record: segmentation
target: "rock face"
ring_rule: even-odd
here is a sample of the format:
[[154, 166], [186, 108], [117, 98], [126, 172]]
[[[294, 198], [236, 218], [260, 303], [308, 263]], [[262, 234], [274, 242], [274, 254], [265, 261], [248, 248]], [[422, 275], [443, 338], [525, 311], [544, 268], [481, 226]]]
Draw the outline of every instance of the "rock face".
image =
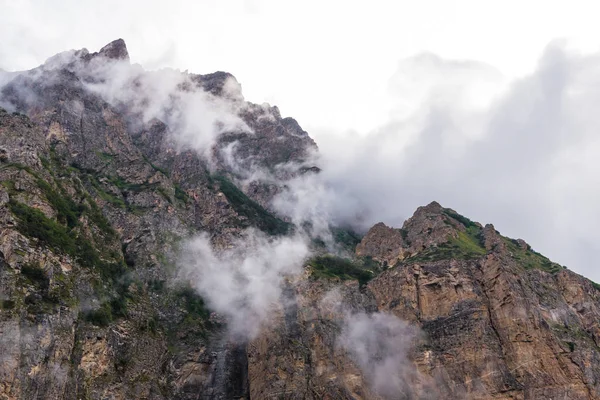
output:
[[[246, 346], [228, 341], [225, 328], [211, 320], [201, 298], [185, 283], [177, 281], [174, 266], [178, 242], [193, 232], [208, 232], [215, 249], [228, 247], [244, 228], [254, 226], [272, 235], [287, 230], [289, 225], [269, 212], [234, 186], [239, 173], [221, 160], [221, 148], [228, 144], [252, 142], [232, 153], [243, 164], [249, 157], [277, 168], [279, 163], [294, 162], [298, 169], [316, 145], [300, 128], [269, 108], [245, 103], [242, 98], [224, 99], [238, 106], [240, 117], [253, 131], [226, 131], [212, 144], [216, 156], [211, 161], [175, 142], [167, 125], [157, 119], [145, 120], [137, 110], [109, 99], [89, 87], [98, 83], [94, 63], [128, 69], [129, 58], [124, 41], [118, 40], [93, 53], [83, 50], [57, 55], [40, 68], [18, 74], [1, 89], [0, 103], [13, 109], [12, 114], [0, 108], [0, 366], [0, 398], [15, 399], [112, 398], [116, 399], [211, 398], [244, 398], [248, 391]], [[211, 103], [223, 98], [230, 74], [220, 73], [178, 77], [182, 82], [197, 85], [196, 89], [180, 86], [181, 92], [197, 90]], [[135, 79], [142, 80], [146, 73], [137, 71]], [[258, 156], [257, 147], [265, 151]]]
[[[420, 209], [404, 224], [407, 240], [396, 243], [414, 255], [403, 259], [369, 283], [368, 290], [375, 296], [377, 307], [420, 325], [428, 340], [415, 358], [421, 371], [435, 378], [438, 385], [451, 398], [562, 398], [577, 399], [600, 398], [600, 390], [596, 378], [600, 372], [597, 362], [599, 295], [598, 287], [588, 280], [551, 262], [533, 251], [521, 240], [513, 240], [500, 236], [490, 224], [483, 228], [450, 210], [433, 203]], [[380, 226], [375, 226], [365, 237], [358, 248], [368, 250], [371, 256], [389, 261], [391, 255], [403, 252], [380, 247]], [[415, 254], [414, 244], [430, 246]], [[439, 240], [446, 236], [445, 244]]]
[[[355, 261], [328, 257], [308, 261], [303, 275], [287, 277], [279, 303], [272, 305], [271, 319], [258, 336], [243, 341], [230, 336], [226, 322], [206, 308], [202, 298], [177, 276], [176, 264], [179, 242], [195, 233], [206, 232], [215, 251], [230, 248], [246, 227], [253, 227], [275, 238], [296, 229], [269, 210], [270, 201], [294, 175], [320, 172], [311, 159], [317, 146], [294, 119], [282, 118], [277, 108], [245, 102], [234, 77], [224, 72], [202, 75], [174, 73], [175, 91], [169, 93], [166, 109], [152, 115], [147, 107], [159, 93], [147, 94], [154, 75], [130, 66], [125, 42], [116, 40], [95, 53], [82, 50], [59, 54], [34, 70], [13, 75], [0, 91], [0, 118], [0, 399], [461, 399], [600, 399], [600, 292], [597, 285], [538, 254], [524, 241], [504, 238], [490, 225], [482, 226], [435, 202], [419, 208], [400, 230], [377, 223], [357, 245]], [[176, 139], [195, 120], [176, 125], [177, 106], [215, 104], [222, 108], [205, 110], [205, 120], [218, 111], [229, 113], [206, 129], [217, 132], [204, 153]], [[371, 347], [370, 338], [387, 335], [392, 328], [403, 328], [391, 347]], [[350, 321], [367, 321], [365, 336], [350, 336]], [[106, 68], [122, 72], [116, 85], [107, 85]], [[207, 103], [183, 103], [190, 93]], [[135, 94], [131, 97], [122, 97], [123, 86]]]

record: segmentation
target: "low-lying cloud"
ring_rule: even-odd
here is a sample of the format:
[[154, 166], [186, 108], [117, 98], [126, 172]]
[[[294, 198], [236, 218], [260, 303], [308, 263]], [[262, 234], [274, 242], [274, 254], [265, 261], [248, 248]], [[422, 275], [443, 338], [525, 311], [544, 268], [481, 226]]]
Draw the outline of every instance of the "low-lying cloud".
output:
[[600, 174], [600, 136], [596, 133], [600, 118], [594, 106], [599, 100], [600, 53], [584, 55], [571, 52], [559, 41], [548, 46], [534, 73], [521, 79], [508, 83], [490, 66], [473, 62], [445, 60], [431, 55], [421, 56], [404, 61], [390, 81], [391, 96], [398, 100], [387, 121], [377, 130], [366, 134], [352, 133], [312, 132], [322, 154], [322, 172], [319, 180], [325, 184], [327, 196], [312, 208], [328, 210], [333, 221], [349, 221], [364, 230], [380, 221], [398, 227], [419, 206], [434, 200], [482, 223], [492, 223], [504, 234], [525, 239], [537, 250], [575, 271], [600, 282], [600, 274], [593, 261], [600, 248], [596, 235], [596, 225], [600, 218], [600, 189], [596, 183]]
[[206, 153], [215, 143], [218, 136], [225, 132], [239, 131], [251, 133], [250, 129], [239, 116], [243, 103], [240, 86], [233, 77], [226, 78], [223, 87], [223, 96], [216, 96], [202, 89], [191, 75], [177, 70], [163, 69], [156, 71], [145, 71], [141, 66], [122, 61], [107, 61], [102, 58], [96, 58], [86, 69], [85, 73], [94, 78], [87, 85], [88, 89], [96, 93], [113, 106], [126, 108], [130, 113], [139, 115], [144, 123], [156, 118], [168, 125], [174, 140], [180, 147], [193, 149], [205, 156], [210, 156]]
[[252, 339], [268, 320], [274, 305], [281, 300], [282, 285], [286, 276], [291, 276], [302, 272], [303, 263], [309, 255], [308, 241], [300, 236], [269, 238], [260, 232], [250, 228], [228, 249], [218, 252], [212, 247], [208, 235], [199, 235], [183, 245], [182, 256], [179, 261], [180, 277], [190, 282], [207, 303], [210, 309], [226, 317], [230, 330], [234, 337], [242, 339]]
[[[201, 78], [197, 75], [167, 68], [155, 71], [147, 71], [137, 64], [131, 64], [126, 60], [108, 58], [101, 55], [89, 58], [89, 54], [86, 49], [77, 51], [66, 51], [50, 58], [41, 66], [30, 71], [18, 72], [0, 72], [0, 90], [6, 85], [10, 85], [10, 96], [0, 96], [0, 105], [10, 111], [19, 111], [20, 106], [28, 109], [37, 105], [44, 90], [58, 84], [70, 88], [72, 76], [65, 76], [64, 71], [74, 74], [83, 84], [84, 89], [96, 94], [112, 106], [127, 113], [130, 121], [144, 124], [156, 119], [161, 121], [169, 127], [170, 139], [180, 149], [192, 149], [204, 156], [208, 161], [212, 161], [210, 150], [217, 140], [218, 136], [225, 132], [244, 132], [252, 135], [251, 130], [240, 116], [246, 104], [241, 93], [241, 87], [233, 77], [223, 74], [221, 95], [217, 96], [203, 88]], [[134, 126], [134, 129], [142, 129], [142, 126]], [[34, 86], [42, 87], [35, 90]]]
[[350, 354], [368, 380], [373, 391], [385, 399], [397, 399], [426, 398], [417, 394], [414, 389], [421, 385], [422, 378], [416, 366], [410, 359], [410, 353], [414, 346], [419, 334], [419, 329], [390, 314], [377, 312], [372, 314], [361, 312], [352, 314], [348, 313], [344, 320], [341, 333], [337, 343]]

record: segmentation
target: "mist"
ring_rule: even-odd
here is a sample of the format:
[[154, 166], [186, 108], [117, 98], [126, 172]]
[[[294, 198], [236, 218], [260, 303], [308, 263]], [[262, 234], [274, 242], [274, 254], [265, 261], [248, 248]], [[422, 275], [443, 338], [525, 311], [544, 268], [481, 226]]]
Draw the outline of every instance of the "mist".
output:
[[191, 149], [208, 158], [210, 149], [216, 142], [217, 137], [224, 132], [240, 131], [250, 133], [252, 132], [239, 116], [243, 103], [241, 88], [232, 76], [224, 81], [222, 97], [215, 96], [201, 88], [193, 75], [168, 68], [155, 71], [146, 71], [140, 66], [121, 61], [108, 61], [102, 58], [96, 58], [86, 67], [85, 73], [94, 79], [86, 85], [89, 90], [98, 94], [110, 104], [116, 107], [126, 106], [132, 114], [140, 116], [144, 123], [157, 119], [168, 125], [172, 139], [179, 149]]
[[322, 170], [319, 180], [325, 184], [327, 194], [316, 208], [328, 210], [333, 221], [352, 223], [363, 232], [379, 220], [397, 228], [420, 206], [435, 200], [480, 223], [492, 223], [505, 236], [525, 239], [535, 249], [561, 264], [596, 281], [600, 281], [600, 273], [592, 261], [600, 250], [600, 245], [595, 238], [595, 225], [600, 219], [600, 189], [597, 184], [600, 168], [600, 138], [596, 131], [600, 118], [593, 105], [599, 101], [600, 53], [584, 55], [570, 50], [563, 42], [553, 42], [546, 49], [533, 73], [521, 79], [509, 81], [491, 66], [477, 62], [446, 60], [430, 54], [418, 56], [402, 61], [390, 81], [390, 117], [376, 130], [369, 132], [316, 131], [312, 133], [320, 147]]
[[410, 354], [420, 334], [419, 329], [390, 314], [377, 312], [372, 314], [361, 313], [347, 314], [343, 322], [342, 330], [337, 342], [339, 346], [346, 350], [357, 364], [369, 382], [373, 391], [385, 399], [412, 398], [422, 398], [412, 391], [423, 379], [416, 366], [410, 359]]
[[258, 231], [249, 228], [228, 249], [218, 252], [211, 246], [209, 236], [202, 234], [190, 239], [182, 245], [182, 253], [178, 262], [179, 268], [179, 278], [188, 281], [206, 301], [209, 309], [225, 317], [230, 332], [235, 340], [246, 340], [254, 338], [270, 321], [269, 317], [275, 305], [281, 300], [282, 284], [286, 278], [301, 273], [306, 259], [310, 255], [307, 239], [301, 236], [270, 238]]
[[[280, 165], [273, 171], [239, 162], [234, 155], [235, 141], [218, 151], [228, 168], [239, 176], [238, 184], [244, 187], [255, 181], [273, 183], [284, 188], [271, 202], [272, 209], [298, 226], [308, 221], [314, 236], [328, 238], [330, 225], [347, 225], [362, 233], [379, 221], [399, 228], [417, 207], [435, 200], [481, 223], [493, 223], [503, 235], [524, 239], [536, 250], [575, 271], [599, 282], [600, 274], [590, 261], [600, 248], [594, 237], [595, 221], [600, 220], [600, 211], [596, 206], [600, 198], [600, 191], [595, 184], [600, 168], [596, 155], [600, 153], [600, 142], [594, 130], [600, 121], [591, 105], [596, 103], [600, 53], [581, 54], [569, 49], [566, 43], [558, 41], [547, 46], [533, 74], [511, 81], [491, 65], [475, 61], [445, 59], [428, 52], [402, 60], [388, 81], [387, 103], [381, 104], [388, 116], [375, 130], [360, 132], [319, 129], [310, 132], [319, 145], [319, 153], [306, 162], [321, 168], [321, 173], [297, 176], [286, 173], [299, 165]], [[209, 166], [215, 166], [210, 150], [221, 133], [229, 131], [252, 133], [239, 116], [244, 103], [239, 84], [232, 77], [225, 85], [224, 96], [214, 96], [193, 83], [193, 75], [169, 69], [146, 71], [139, 65], [98, 59], [91, 67], [100, 80], [87, 80], [87, 87], [115, 106], [127, 104], [145, 123], [155, 118], [167, 123], [174, 144], [180, 149], [193, 149], [206, 158]], [[47, 67], [68, 61], [73, 51], [52, 58]], [[0, 84], [15, 77], [14, 73], [0, 73]], [[264, 106], [265, 119], [270, 116]]]

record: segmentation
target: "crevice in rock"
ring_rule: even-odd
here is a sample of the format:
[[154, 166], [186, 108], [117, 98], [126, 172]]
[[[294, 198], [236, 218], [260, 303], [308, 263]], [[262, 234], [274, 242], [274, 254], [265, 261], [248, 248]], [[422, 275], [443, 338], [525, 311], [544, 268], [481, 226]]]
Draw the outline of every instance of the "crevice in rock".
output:
[[419, 273], [414, 273], [416, 292], [417, 312], [417, 321], [421, 322], [422, 311], [421, 302], [421, 292], [419, 280]]
[[[481, 264], [476, 262], [476, 268], [481, 272], [481, 278], [477, 279], [482, 288], [482, 293], [485, 299], [485, 304], [488, 321], [497, 340], [500, 350], [500, 357], [508, 369], [508, 365], [506, 361], [506, 353], [504, 344], [502, 338], [494, 321], [491, 310], [491, 303], [490, 298], [488, 294], [488, 288], [485, 283], [483, 277], [484, 272]], [[518, 380], [512, 372], [514, 370], [509, 370], [510, 378], [516, 385], [515, 389], [522, 390], [525, 386], [524, 384], [518, 381]]]
[[211, 350], [215, 357], [214, 365], [211, 380], [206, 391], [198, 397], [199, 399], [214, 400], [221, 400], [240, 399], [249, 400], [248, 360], [247, 353], [247, 342], [233, 340], [223, 332], [221, 336], [216, 336], [216, 341]]

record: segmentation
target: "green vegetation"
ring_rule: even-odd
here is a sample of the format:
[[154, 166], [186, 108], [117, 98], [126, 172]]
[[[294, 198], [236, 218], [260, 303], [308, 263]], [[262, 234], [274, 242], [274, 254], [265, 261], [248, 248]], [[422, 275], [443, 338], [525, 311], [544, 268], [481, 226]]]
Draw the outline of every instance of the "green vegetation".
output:
[[146, 182], [141, 184], [136, 184], [127, 182], [123, 178], [116, 176], [115, 178], [114, 176], [109, 178], [110, 182], [116, 186], [122, 191], [128, 191], [137, 193], [146, 190], [154, 188], [159, 185], [159, 182], [151, 183]]
[[[169, 291], [167, 300], [171, 304], [175, 304], [179, 307], [183, 308], [184, 312], [181, 319], [174, 324], [165, 326], [170, 351], [174, 351], [180, 345], [181, 339], [181, 332], [185, 332], [186, 337], [206, 338], [209, 329], [214, 328], [214, 322], [210, 320], [210, 312], [207, 308], [201, 296], [197, 294], [195, 290], [188, 285], [180, 285]], [[163, 285], [159, 284], [160, 290], [164, 289]]]
[[124, 200], [112, 194], [105, 191], [102, 187], [100, 183], [94, 175], [87, 174], [86, 176], [89, 182], [94, 188], [96, 192], [102, 199], [116, 207], [125, 209], [127, 206]]
[[69, 231], [66, 227], [55, 221], [47, 217], [41, 211], [10, 199], [9, 205], [11, 212], [16, 216], [19, 221], [17, 228], [24, 236], [37, 238], [42, 243], [57, 252], [67, 254], [74, 257], [79, 260], [82, 265], [96, 269], [100, 273], [103, 278], [112, 279], [121, 276], [124, 272], [124, 266], [118, 262], [107, 262], [102, 259], [89, 240], [80, 236], [75, 236], [73, 231]]
[[145, 162], [151, 166], [154, 170], [159, 172], [168, 177], [169, 177], [169, 171], [154, 164], [144, 155], [143, 157]]
[[171, 204], [172, 204], [172, 200], [168, 193], [167, 192], [163, 187], [158, 187], [157, 190], [160, 195], [168, 202]]
[[108, 163], [112, 162], [115, 157], [115, 155], [110, 153], [104, 152], [96, 151], [96, 155], [100, 158]]
[[10, 310], [14, 309], [15, 305], [15, 301], [6, 299], [0, 301], [0, 308], [6, 310]]
[[24, 302], [29, 312], [37, 314], [38, 313], [43, 313], [52, 312], [56, 305], [60, 303], [57, 293], [51, 292], [49, 291], [50, 285], [50, 280], [44, 270], [39, 265], [33, 264], [26, 264], [21, 266], [21, 276], [23, 279], [22, 283], [35, 287], [36, 291], [28, 295], [24, 298]]
[[110, 223], [104, 215], [94, 200], [88, 195], [86, 195], [86, 199], [89, 203], [90, 207], [87, 214], [89, 218], [103, 233], [109, 237], [116, 237], [116, 233], [112, 227]]
[[461, 215], [448, 208], [443, 209], [443, 213], [452, 218], [458, 221], [468, 229], [471, 228], [475, 228], [479, 229], [479, 225], [468, 218]]
[[[18, 201], [13, 196], [7, 205], [18, 222], [16, 229], [25, 236], [39, 240], [40, 245], [48, 247], [58, 254], [68, 255], [74, 259], [83, 267], [93, 271], [92, 284], [100, 298], [106, 299], [98, 309], [80, 314], [83, 319], [99, 325], [106, 325], [115, 319], [127, 315], [127, 305], [132, 296], [129, 290], [131, 283], [127, 267], [118, 251], [111, 250], [111, 244], [117, 235], [113, 228], [91, 196], [87, 194], [77, 179], [71, 179], [78, 197], [83, 200], [78, 203], [70, 196], [57, 180], [57, 176], [68, 177], [74, 170], [61, 168], [55, 149], [51, 148], [49, 159], [43, 158], [42, 163], [54, 178], [55, 185], [24, 165], [4, 165], [0, 168], [15, 168], [28, 172], [32, 177], [51, 207], [56, 211], [56, 219], [47, 217], [43, 212]], [[43, 269], [35, 265], [22, 265], [20, 274], [23, 284], [34, 286], [37, 290], [25, 297], [24, 304], [30, 312], [51, 312], [56, 304], [71, 301], [69, 285], [61, 274], [54, 275], [57, 283], [50, 288], [50, 280]], [[123, 200], [104, 191], [97, 179], [94, 171], [79, 169], [97, 191], [99, 196], [118, 206], [127, 207]], [[138, 191], [154, 187], [158, 184], [133, 185], [117, 178], [108, 179], [122, 190]], [[82, 221], [82, 216], [87, 216], [88, 221], [97, 228], [90, 231], [95, 239], [96, 245], [85, 236]], [[1, 183], [13, 193], [16, 191], [14, 182], [6, 181]], [[11, 300], [4, 300], [1, 306], [6, 309], [13, 308], [16, 304]], [[100, 154], [107, 162], [113, 156], [106, 154]], [[58, 172], [55, 176], [53, 168]], [[97, 236], [99, 230], [101, 235]]]
[[478, 256], [485, 255], [487, 251], [482, 245], [481, 236], [480, 230], [475, 231], [470, 228], [466, 232], [458, 231], [458, 238], [452, 238], [449, 242], [451, 246], [458, 250], [462, 253], [464, 257], [473, 256]]
[[42, 290], [48, 289], [49, 285], [49, 279], [44, 270], [40, 266], [31, 264], [26, 264], [21, 267], [21, 275], [31, 284]]
[[186, 286], [179, 289], [175, 291], [175, 296], [183, 300], [184, 305], [188, 314], [192, 314], [200, 317], [203, 319], [208, 319], [210, 313], [206, 307], [202, 297], [197, 294], [194, 289], [188, 286]]
[[[456, 239], [451, 239], [448, 243], [438, 247], [435, 251], [429, 252], [427, 251], [414, 257], [430, 261], [448, 258], [459, 258], [463, 259], [468, 258], [477, 257], [485, 254], [485, 250], [482, 246], [481, 239], [481, 229], [478, 224], [463, 216], [456, 213], [449, 209], [444, 209], [444, 213], [448, 216], [458, 221], [466, 227], [466, 234], [459, 231], [459, 237]], [[510, 255], [514, 258], [516, 262], [527, 270], [535, 268], [551, 273], [556, 273], [565, 268], [558, 264], [554, 263], [544, 256], [531, 249], [523, 249], [516, 240], [501, 236]]]
[[187, 204], [189, 200], [189, 196], [188, 195], [179, 185], [175, 184], [175, 198], [181, 201], [186, 204]]
[[85, 206], [76, 204], [72, 199], [63, 196], [51, 187], [48, 183], [41, 179], [37, 179], [37, 183], [46, 198], [52, 206], [57, 211], [57, 218], [60, 223], [66, 224], [69, 228], [73, 228], [78, 224], [79, 218], [85, 210]]
[[164, 291], [165, 289], [166, 284], [165, 280], [152, 279], [147, 282], [149, 290], [160, 293]]
[[17, 190], [16, 189], [15, 182], [11, 180], [5, 180], [1, 182], [1, 185], [4, 186], [11, 195], [15, 193], [16, 193]]
[[127, 316], [127, 303], [132, 297], [129, 291], [129, 287], [132, 281], [125, 273], [124, 269], [113, 269], [112, 272], [116, 274], [111, 278], [112, 286], [115, 290], [115, 294], [110, 300], [103, 302], [98, 309], [88, 311], [83, 314], [83, 319], [98, 326], [106, 326], [115, 319]]
[[[17, 228], [24, 236], [36, 238], [43, 244], [57, 252], [69, 255], [77, 259], [82, 266], [92, 269], [98, 273], [104, 283], [111, 283], [117, 295], [109, 302], [98, 310], [93, 311], [85, 318], [94, 321], [112, 320], [113, 316], [126, 316], [126, 303], [128, 296], [128, 287], [130, 283], [126, 278], [127, 269], [122, 261], [105, 261], [93, 246], [90, 241], [80, 235], [76, 236], [73, 231], [46, 216], [40, 211], [18, 202], [12, 200], [8, 203], [11, 211], [19, 221]], [[40, 286], [47, 278], [41, 269], [30, 266], [23, 266], [22, 271], [23, 276], [41, 289], [47, 288], [47, 284]], [[106, 311], [108, 306], [110, 313]]]
[[13, 168], [23, 171], [24, 171], [37, 178], [39, 177], [38, 174], [33, 171], [30, 167], [22, 164], [16, 163], [8, 163], [1, 166], [0, 165], [0, 170], [4, 170], [8, 169]]
[[552, 262], [546, 257], [531, 249], [523, 249], [516, 240], [504, 237], [502, 237], [507, 249], [512, 257], [522, 266], [527, 270], [536, 268], [553, 274], [559, 272], [565, 268], [560, 265]]
[[75, 241], [64, 226], [47, 217], [40, 211], [18, 202], [11, 199], [9, 205], [11, 212], [16, 216], [19, 221], [17, 228], [24, 236], [37, 238], [44, 244], [55, 250], [63, 252], [72, 255], [76, 253], [76, 248]]
[[84, 319], [89, 322], [95, 325], [103, 327], [108, 326], [113, 319], [112, 311], [110, 307], [109, 303], [103, 303], [98, 309], [89, 311], [84, 314]]
[[335, 242], [337, 243], [350, 252], [354, 254], [356, 247], [360, 242], [362, 240], [362, 236], [358, 234], [351, 229], [347, 228], [333, 228], [331, 229]]
[[308, 262], [311, 268], [311, 276], [318, 279], [324, 278], [327, 279], [352, 280], [358, 280], [361, 286], [366, 284], [370, 280], [375, 277], [376, 273], [372, 270], [366, 269], [366, 267], [373, 267], [372, 260], [368, 264], [364, 260], [354, 261], [330, 255], [316, 256]]
[[478, 258], [486, 254], [486, 249], [481, 245], [480, 233], [476, 233], [475, 229], [470, 228], [465, 232], [459, 231], [456, 238], [451, 237], [448, 241], [438, 246], [431, 247], [421, 252], [414, 256], [406, 260], [409, 262], [431, 262], [454, 259], [463, 260]]
[[[487, 252], [484, 246], [482, 235], [482, 229], [480, 225], [446, 207], [442, 212], [463, 226], [465, 230], [457, 230], [457, 237], [450, 236], [447, 242], [426, 249], [407, 260], [407, 262], [431, 262], [454, 259], [462, 260], [475, 259], [485, 255]], [[459, 228], [453, 220], [445, 220], [446, 224]], [[403, 237], [407, 234], [401, 230]]]
[[229, 180], [222, 176], [216, 176], [211, 178], [218, 183], [221, 190], [237, 213], [246, 217], [250, 223], [265, 232], [272, 235], [283, 235], [289, 232], [291, 228], [290, 224], [283, 221], [273, 215], [260, 205], [249, 198]]

